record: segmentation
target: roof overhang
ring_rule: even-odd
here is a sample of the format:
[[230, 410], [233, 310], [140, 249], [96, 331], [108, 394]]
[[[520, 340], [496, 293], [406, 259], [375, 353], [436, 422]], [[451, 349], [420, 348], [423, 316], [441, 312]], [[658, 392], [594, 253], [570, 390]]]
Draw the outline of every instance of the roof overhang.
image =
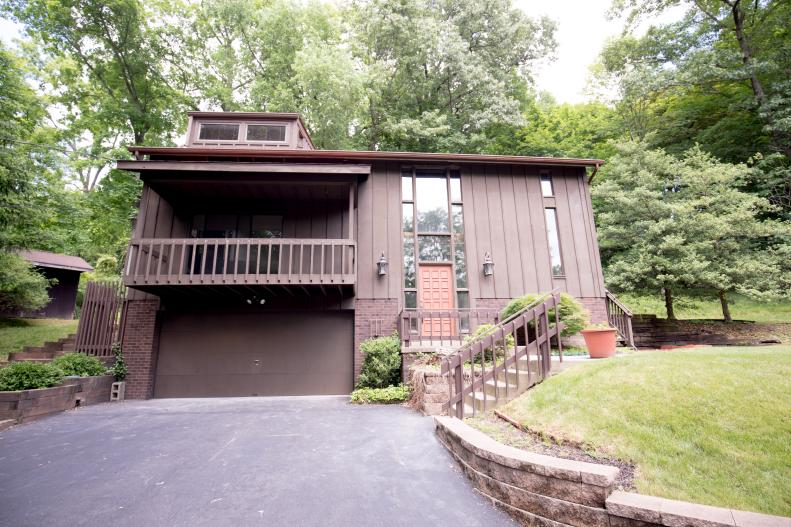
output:
[[[379, 161], [393, 161], [423, 163], [429, 162], [462, 164], [473, 163], [545, 166], [594, 167], [603, 164], [603, 160], [593, 159], [467, 154], [410, 152], [358, 151], [316, 150], [273, 150], [223, 147], [219, 148], [193, 147], [151, 147], [133, 146], [128, 148], [140, 162], [147, 157], [153, 161], [163, 161], [170, 163], [177, 161], [196, 160], [213, 163], [210, 159], [217, 159], [226, 162], [251, 161], [261, 159], [279, 160], [283, 163], [292, 160], [302, 160], [311, 163], [319, 162], [352, 163]], [[128, 161], [118, 161], [120, 169], [122, 163], [131, 163]], [[123, 168], [127, 170], [137, 170], [133, 168]]]
[[129, 161], [123, 160], [117, 162], [117, 169], [137, 172], [148, 171], [222, 172], [257, 173], [283, 173], [306, 174], [355, 174], [370, 175], [372, 166], [361, 164], [329, 164], [307, 163], [283, 163], [211, 161], [147, 160]]

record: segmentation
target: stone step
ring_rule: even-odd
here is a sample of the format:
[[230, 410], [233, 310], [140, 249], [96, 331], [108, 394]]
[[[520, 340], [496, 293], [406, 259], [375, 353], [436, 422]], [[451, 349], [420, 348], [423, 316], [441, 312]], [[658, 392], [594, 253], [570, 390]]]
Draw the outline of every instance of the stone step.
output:
[[16, 424], [16, 420], [12, 419], [7, 419], [3, 420], [0, 420], [0, 432], [1, 432], [7, 429], [11, 426], [15, 424]]

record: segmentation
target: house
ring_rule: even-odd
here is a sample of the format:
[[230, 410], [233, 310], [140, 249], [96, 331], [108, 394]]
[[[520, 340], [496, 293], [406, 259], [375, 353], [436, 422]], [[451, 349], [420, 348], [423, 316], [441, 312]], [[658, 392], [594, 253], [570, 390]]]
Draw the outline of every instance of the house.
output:
[[406, 345], [444, 334], [459, 339], [518, 295], [558, 288], [581, 299], [597, 321], [606, 320], [604, 288], [586, 172], [599, 166], [600, 160], [459, 154], [316, 150], [299, 116], [291, 113], [191, 113], [185, 147], [130, 147], [135, 159], [118, 161], [118, 168], [138, 173], [144, 184], [139, 213], [129, 247], [123, 280], [129, 289], [122, 346], [129, 367], [128, 398], [321, 394], [349, 394], [363, 361], [358, 346], [363, 339], [400, 330]]
[[93, 271], [92, 267], [80, 257], [37, 250], [26, 250], [18, 253], [34, 266], [38, 272], [48, 279], [53, 280], [52, 284], [47, 288], [50, 301], [46, 306], [36, 312], [25, 312], [13, 313], [17, 316], [69, 319], [74, 317], [78, 286], [81, 273]]

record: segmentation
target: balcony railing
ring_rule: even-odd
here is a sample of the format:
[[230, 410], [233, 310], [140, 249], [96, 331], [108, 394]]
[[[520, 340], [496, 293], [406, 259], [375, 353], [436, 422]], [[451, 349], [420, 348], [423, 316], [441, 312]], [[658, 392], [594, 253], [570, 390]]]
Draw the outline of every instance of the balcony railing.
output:
[[129, 286], [182, 285], [354, 285], [356, 278], [356, 242], [346, 239], [301, 239], [267, 238], [241, 239], [199, 238], [169, 239], [155, 238], [151, 239], [134, 239], [130, 242], [124, 277], [125, 284]]

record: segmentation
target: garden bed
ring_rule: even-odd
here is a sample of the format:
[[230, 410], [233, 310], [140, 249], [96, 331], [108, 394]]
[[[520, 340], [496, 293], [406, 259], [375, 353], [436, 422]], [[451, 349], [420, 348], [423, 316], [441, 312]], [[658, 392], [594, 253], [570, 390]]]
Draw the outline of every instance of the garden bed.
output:
[[0, 392], [0, 421], [11, 419], [19, 423], [25, 422], [77, 407], [104, 402], [109, 402], [111, 387], [115, 379], [110, 375], [89, 377], [66, 378], [61, 385], [48, 388]]

